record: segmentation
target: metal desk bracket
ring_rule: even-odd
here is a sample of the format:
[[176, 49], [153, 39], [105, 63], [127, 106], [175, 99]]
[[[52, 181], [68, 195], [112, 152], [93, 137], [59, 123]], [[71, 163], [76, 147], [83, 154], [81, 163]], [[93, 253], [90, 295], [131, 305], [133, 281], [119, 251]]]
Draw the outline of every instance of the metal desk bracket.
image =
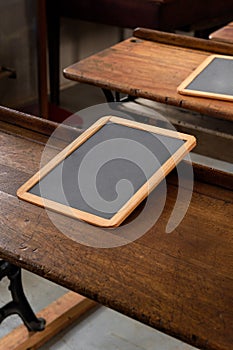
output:
[[0, 323], [7, 317], [13, 314], [18, 314], [21, 318], [29, 331], [40, 331], [44, 330], [45, 326], [45, 320], [42, 318], [37, 318], [30, 305], [24, 293], [22, 283], [21, 272], [20, 268], [10, 263], [0, 259], [0, 282], [3, 277], [7, 277], [10, 281], [9, 288], [13, 300], [1, 308], [0, 309]]

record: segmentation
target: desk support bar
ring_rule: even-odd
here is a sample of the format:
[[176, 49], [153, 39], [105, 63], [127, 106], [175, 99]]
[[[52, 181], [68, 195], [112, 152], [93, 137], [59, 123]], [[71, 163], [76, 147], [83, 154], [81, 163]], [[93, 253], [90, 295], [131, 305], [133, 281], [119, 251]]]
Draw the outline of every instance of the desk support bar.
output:
[[45, 327], [45, 320], [42, 318], [37, 318], [30, 306], [26, 297], [23, 290], [21, 275], [21, 270], [20, 268], [5, 261], [1, 259], [0, 264], [0, 282], [3, 277], [7, 277], [10, 281], [9, 289], [11, 292], [12, 298], [13, 300], [1, 308], [0, 309], [0, 323], [7, 317], [13, 314], [18, 314], [21, 318], [29, 331], [42, 331]]

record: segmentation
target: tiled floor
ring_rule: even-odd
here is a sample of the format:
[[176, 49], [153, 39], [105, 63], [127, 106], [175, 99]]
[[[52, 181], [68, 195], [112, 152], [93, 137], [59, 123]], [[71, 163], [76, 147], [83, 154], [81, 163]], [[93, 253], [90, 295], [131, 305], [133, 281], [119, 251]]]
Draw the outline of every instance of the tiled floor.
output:
[[[190, 350], [194, 348], [161, 333], [104, 307], [101, 307], [84, 317], [69, 328], [55, 337], [48, 343], [41, 348], [44, 350], [118, 350]], [[84, 86], [77, 85], [63, 91], [61, 95], [61, 106], [71, 111], [83, 115], [82, 129], [88, 126], [99, 116], [95, 114], [85, 113], [85, 108], [106, 102], [100, 89]], [[34, 310], [38, 311], [66, 292], [66, 290], [43, 279], [28, 272], [23, 271], [23, 282], [26, 294]], [[17, 316], [12, 316], [2, 322], [0, 329], [0, 337], [2, 337], [15, 327], [22, 322]], [[221, 160], [214, 160], [209, 157], [202, 157], [195, 155], [195, 160], [200, 160], [204, 163], [211, 161], [214, 165], [229, 171], [233, 171], [232, 164]], [[159, 117], [160, 113], [168, 113], [171, 118], [179, 120], [183, 112], [170, 110], [163, 106], [163, 112], [159, 110], [159, 106], [153, 104], [154, 111], [154, 115]], [[0, 306], [8, 301], [10, 295], [7, 289], [8, 282], [5, 277], [0, 284]], [[222, 126], [217, 125], [216, 127], [220, 133], [227, 134], [228, 126]], [[137, 106], [136, 110], [135, 119], [139, 116], [141, 107]], [[184, 124], [187, 123], [187, 118], [192, 118], [192, 113], [186, 113], [186, 117]], [[201, 117], [199, 121], [204, 129], [205, 119]], [[147, 116], [152, 111], [144, 110]], [[95, 107], [92, 111], [96, 112], [99, 109]], [[131, 105], [126, 108], [132, 108]]]

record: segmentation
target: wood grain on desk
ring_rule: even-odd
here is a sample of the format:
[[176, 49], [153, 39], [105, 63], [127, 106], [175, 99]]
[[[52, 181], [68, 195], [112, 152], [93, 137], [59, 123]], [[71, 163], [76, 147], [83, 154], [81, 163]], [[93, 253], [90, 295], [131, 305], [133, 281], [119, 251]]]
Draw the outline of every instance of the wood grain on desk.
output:
[[215, 43], [207, 40], [191, 38], [147, 30], [141, 31], [139, 30], [134, 33], [138, 36], [126, 40], [107, 49], [82, 60], [64, 70], [65, 77], [69, 79], [94, 85], [106, 89], [113, 90], [131, 95], [181, 107], [192, 110], [221, 119], [229, 120], [233, 120], [233, 116], [232, 103], [230, 102], [187, 96], [183, 96], [177, 93], [177, 88], [182, 82], [208, 56], [213, 53], [229, 54], [233, 54], [233, 46], [221, 43]]
[[[30, 131], [31, 117], [24, 116], [22, 126], [19, 116], [14, 120], [11, 113], [10, 122], [5, 119], [5, 111], [0, 109], [0, 119], [4, 119], [0, 125], [1, 148], [0, 153], [1, 174], [0, 189], [1, 204], [0, 211], [0, 256], [9, 261], [129, 316], [198, 347], [210, 350], [229, 350], [233, 342], [232, 324], [233, 320], [232, 214], [233, 210], [232, 176], [196, 167], [195, 172], [196, 180], [192, 200], [185, 218], [176, 230], [170, 234], [165, 233], [166, 223], [176, 198], [177, 189], [175, 172], [169, 178], [166, 205], [159, 220], [143, 237], [132, 243], [121, 247], [106, 249], [94, 248], [82, 245], [67, 237], [54, 226], [43, 209], [17, 199], [16, 190], [40, 167], [40, 158], [49, 134], [46, 130], [46, 124], [50, 130], [55, 125], [45, 121], [34, 120], [34, 130]], [[94, 228], [90, 225], [75, 221], [75, 234], [82, 233], [88, 236]], [[58, 152], [59, 148], [64, 146], [64, 141], [58, 140], [52, 152]], [[78, 131], [71, 130], [69, 138], [70, 142]], [[208, 184], [209, 179], [218, 184]], [[62, 221], [66, 219], [61, 216], [57, 216]], [[160, 195], [155, 189], [154, 195]]]
[[233, 22], [230, 22], [229, 24], [212, 33], [210, 36], [210, 39], [213, 40], [221, 42], [225, 42], [228, 43], [233, 44]]

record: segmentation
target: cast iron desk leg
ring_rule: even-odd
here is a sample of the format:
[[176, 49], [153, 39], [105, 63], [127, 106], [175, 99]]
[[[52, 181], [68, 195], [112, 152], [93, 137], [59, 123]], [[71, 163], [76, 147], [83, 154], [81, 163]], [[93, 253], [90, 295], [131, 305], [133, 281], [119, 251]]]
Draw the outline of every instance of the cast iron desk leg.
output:
[[112, 91], [108, 89], [102, 88], [102, 90], [104, 94], [105, 98], [107, 102], [107, 103], [116, 102], [123, 102], [134, 101], [135, 97], [129, 95], [122, 98], [121, 97], [119, 92], [115, 91], [115, 97]]
[[10, 281], [9, 289], [11, 293], [13, 300], [1, 308], [0, 309], [0, 323], [7, 317], [13, 314], [18, 314], [22, 319], [25, 325], [29, 331], [42, 331], [45, 327], [45, 320], [42, 318], [37, 318], [29, 304], [24, 293], [22, 284], [21, 273], [21, 269], [18, 267], [3, 260], [0, 260], [0, 280], [6, 276]]

